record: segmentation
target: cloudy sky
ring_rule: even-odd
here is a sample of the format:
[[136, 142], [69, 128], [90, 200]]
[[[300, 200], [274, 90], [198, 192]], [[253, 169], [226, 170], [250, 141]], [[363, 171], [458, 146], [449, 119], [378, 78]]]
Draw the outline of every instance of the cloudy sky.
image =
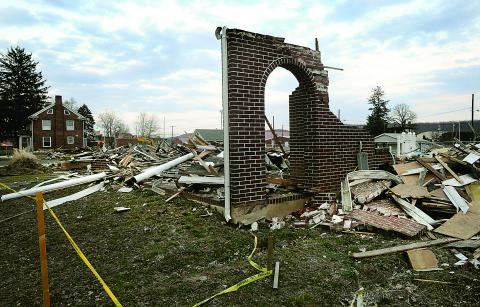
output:
[[[221, 86], [220, 43], [214, 36], [216, 26], [223, 26], [283, 37], [291, 43], [314, 47], [314, 38], [318, 37], [324, 65], [344, 68], [344, 72], [330, 70], [330, 109], [336, 114], [340, 108], [342, 120], [347, 123], [363, 123], [369, 112], [366, 100], [375, 85], [382, 85], [391, 104], [406, 103], [417, 113], [421, 121], [470, 119], [471, 93], [480, 97], [480, 1], [474, 1], [263, 1], [79, 1], [39, 1], [1, 0], [0, 5], [0, 52], [5, 53], [10, 46], [18, 44], [33, 54], [49, 85], [51, 95], [61, 95], [87, 104], [95, 114], [109, 110], [114, 111], [133, 128], [137, 112], [148, 112], [156, 115], [162, 123], [165, 116], [168, 135], [173, 124], [175, 134], [200, 128], [220, 128]], [[266, 107], [269, 118], [275, 115], [276, 127], [288, 126], [288, 94], [299, 84], [289, 72], [278, 67], [269, 77], [266, 92]]]

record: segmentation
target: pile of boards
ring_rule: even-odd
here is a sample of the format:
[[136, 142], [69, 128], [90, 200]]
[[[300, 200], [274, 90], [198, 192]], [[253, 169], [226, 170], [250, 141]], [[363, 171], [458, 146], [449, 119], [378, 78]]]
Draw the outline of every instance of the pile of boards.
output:
[[[349, 173], [342, 183], [341, 188], [342, 209], [345, 214], [344, 221], [351, 220], [357, 223], [388, 231], [393, 231], [411, 237], [422, 235], [430, 241], [440, 240], [438, 244], [451, 243], [455, 248], [474, 249], [470, 256], [471, 260], [462, 253], [455, 250], [455, 254], [463, 264], [470, 260], [477, 268], [480, 264], [480, 241], [476, 235], [480, 232], [480, 184], [479, 179], [480, 145], [466, 145], [458, 142], [454, 147], [432, 151], [428, 155], [393, 165], [393, 172], [379, 171], [358, 171]], [[416, 246], [408, 248], [410, 260], [414, 260], [418, 257], [433, 257], [430, 251], [413, 252]], [[356, 257], [362, 257], [366, 254], [358, 253]]]

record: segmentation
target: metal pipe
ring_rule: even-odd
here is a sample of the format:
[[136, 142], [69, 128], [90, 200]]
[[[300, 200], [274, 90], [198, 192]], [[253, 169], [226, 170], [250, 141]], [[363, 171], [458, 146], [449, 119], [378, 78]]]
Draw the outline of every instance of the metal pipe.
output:
[[47, 192], [60, 189], [92, 182], [106, 177], [106, 172], [101, 173], [87, 176], [79, 178], [72, 179], [57, 183], [43, 186], [8, 194], [1, 196], [1, 202], [8, 200], [18, 198], [25, 196], [34, 195], [39, 192]]
[[222, 69], [222, 105], [223, 113], [224, 153], [224, 174], [225, 208], [224, 212], [224, 216], [227, 222], [231, 219], [230, 178], [230, 168], [229, 135], [229, 112], [228, 89], [228, 79], [227, 44], [227, 29], [225, 26], [222, 28], [218, 27], [216, 31], [216, 35], [217, 39], [221, 39], [221, 47]]
[[190, 153], [188, 154], [180, 157], [166, 163], [157, 166], [151, 167], [147, 169], [143, 172], [133, 177], [134, 182], [138, 183], [147, 179], [151, 177], [159, 174], [169, 169], [194, 157], [194, 153]]

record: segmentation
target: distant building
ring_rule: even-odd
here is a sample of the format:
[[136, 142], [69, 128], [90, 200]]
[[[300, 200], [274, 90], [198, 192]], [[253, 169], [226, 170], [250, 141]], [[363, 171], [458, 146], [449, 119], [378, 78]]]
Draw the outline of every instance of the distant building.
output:
[[432, 147], [432, 142], [426, 140], [418, 137], [412, 132], [408, 133], [384, 133], [379, 135], [374, 138], [376, 148], [388, 148], [391, 153], [398, 156], [410, 153], [419, 150], [423, 152], [426, 151]]
[[29, 116], [31, 121], [30, 130], [31, 135], [25, 134], [20, 135], [20, 141], [19, 139], [20, 148], [31, 147], [35, 150], [56, 148], [69, 149], [81, 148], [86, 146], [87, 139], [84, 133], [84, 124], [85, 118], [73, 110], [63, 105], [61, 96], [55, 96], [55, 102], [39, 111]]

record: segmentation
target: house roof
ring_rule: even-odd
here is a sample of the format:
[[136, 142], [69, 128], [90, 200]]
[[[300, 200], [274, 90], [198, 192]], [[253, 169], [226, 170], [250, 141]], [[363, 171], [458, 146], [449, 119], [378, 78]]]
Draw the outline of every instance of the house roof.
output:
[[198, 134], [207, 141], [214, 141], [219, 142], [223, 141], [223, 129], [197, 129], [193, 132], [196, 134]]
[[[55, 103], [51, 103], [51, 104], [47, 106], [33, 114], [28, 117], [28, 118], [32, 119], [36, 119], [38, 116], [38, 115], [55, 106]], [[72, 113], [78, 116], [79, 120], [85, 120], [85, 117], [80, 114], [77, 112], [62, 104], [63, 107]]]

